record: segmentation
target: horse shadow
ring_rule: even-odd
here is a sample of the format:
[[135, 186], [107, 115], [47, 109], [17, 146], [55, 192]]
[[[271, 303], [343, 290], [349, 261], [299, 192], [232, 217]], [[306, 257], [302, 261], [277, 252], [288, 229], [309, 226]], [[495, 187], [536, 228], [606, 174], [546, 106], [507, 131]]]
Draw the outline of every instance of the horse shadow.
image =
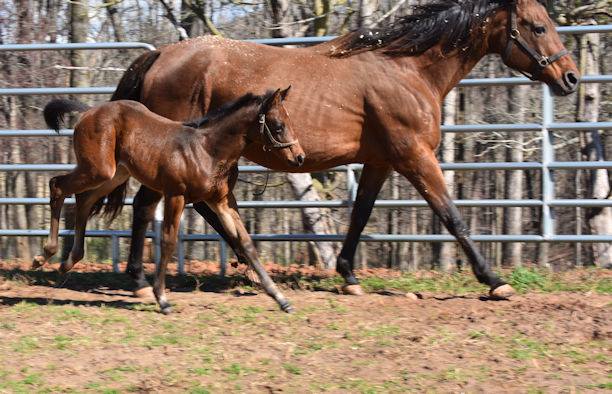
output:
[[[23, 301], [40, 305], [80, 305], [98, 307], [108, 307], [124, 309], [134, 309], [135, 305], [142, 304], [143, 300], [131, 296], [135, 286], [127, 274], [104, 271], [100, 272], [69, 272], [63, 275], [56, 271], [26, 270], [18, 268], [13, 269], [0, 269], [0, 283], [2, 279], [28, 285], [70, 290], [84, 293], [115, 296], [122, 296], [124, 300], [82, 300], [70, 299], [70, 296], [61, 296], [54, 295], [49, 298], [37, 297], [0, 295], [0, 305], [12, 306]], [[252, 296], [264, 292], [256, 286], [243, 274], [239, 272], [234, 272], [228, 275], [222, 276], [214, 273], [198, 274], [167, 274], [166, 287], [173, 293], [186, 293], [199, 291], [213, 293], [226, 293], [237, 297]], [[283, 288], [296, 289], [303, 289], [303, 282], [315, 283], [325, 277], [313, 274], [306, 275], [300, 272], [270, 272], [272, 279]], [[313, 286], [308, 290], [321, 291], [331, 291]], [[148, 275], [149, 282], [153, 283], [153, 275]]]

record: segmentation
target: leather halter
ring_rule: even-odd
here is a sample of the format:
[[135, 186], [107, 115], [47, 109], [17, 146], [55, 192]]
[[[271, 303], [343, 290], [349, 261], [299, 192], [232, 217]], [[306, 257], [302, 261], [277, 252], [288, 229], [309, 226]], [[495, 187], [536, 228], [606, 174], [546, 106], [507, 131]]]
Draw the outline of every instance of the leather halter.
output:
[[272, 135], [271, 131], [266, 122], [266, 115], [261, 113], [259, 117], [260, 129], [260, 133], [264, 139], [264, 145], [263, 147], [264, 151], [270, 151], [272, 148], [276, 149], [280, 149], [287, 148], [296, 144], [298, 141], [297, 139], [289, 142], [283, 142], [279, 141]]
[[506, 47], [502, 58], [507, 62], [511, 54], [512, 48], [514, 43], [533, 60], [535, 65], [534, 72], [530, 73], [518, 70], [525, 76], [532, 80], [537, 80], [544, 69], [569, 53], [565, 48], [552, 56], [544, 56], [531, 47], [529, 45], [521, 36], [517, 23], [517, 14], [516, 7], [517, 5], [515, 1], [511, 1], [508, 5], [508, 38]]

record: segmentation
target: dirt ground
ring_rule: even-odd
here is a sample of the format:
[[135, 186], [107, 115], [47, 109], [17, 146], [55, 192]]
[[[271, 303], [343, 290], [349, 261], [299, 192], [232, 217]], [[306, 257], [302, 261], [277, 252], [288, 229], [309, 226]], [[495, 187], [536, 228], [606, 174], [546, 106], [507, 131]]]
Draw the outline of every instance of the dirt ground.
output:
[[[612, 295], [599, 292], [530, 292], [506, 301], [488, 301], [482, 292], [468, 291], [462, 294], [422, 291], [420, 300], [413, 300], [398, 291], [382, 291], [360, 297], [344, 296], [331, 291], [294, 290], [286, 286], [284, 291], [298, 311], [290, 315], [281, 312], [271, 299], [227, 279], [216, 283], [213, 275], [192, 278], [196, 286], [175, 278], [170, 283], [174, 313], [168, 316], [158, 314], [156, 305], [132, 298], [128, 281], [108, 272], [108, 265], [90, 265], [85, 272], [76, 272], [64, 279], [51, 272], [30, 272], [25, 265], [0, 263], [0, 392], [190, 392], [194, 393], [255, 392], [487, 392], [610, 392], [612, 388], [611, 364], [612, 324]], [[199, 273], [206, 273], [213, 266], [203, 265]]]

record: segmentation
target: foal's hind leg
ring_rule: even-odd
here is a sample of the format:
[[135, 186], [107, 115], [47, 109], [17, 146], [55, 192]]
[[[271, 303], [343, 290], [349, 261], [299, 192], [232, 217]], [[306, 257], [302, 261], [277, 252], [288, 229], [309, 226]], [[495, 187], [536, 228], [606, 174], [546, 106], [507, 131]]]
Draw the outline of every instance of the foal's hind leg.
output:
[[47, 262], [58, 250], [58, 242], [59, 224], [61, 212], [65, 197], [72, 194], [77, 194], [96, 187], [104, 181], [103, 177], [94, 175], [77, 167], [73, 172], [65, 175], [54, 177], [49, 181], [51, 216], [51, 223], [49, 235], [46, 243], [43, 249], [45, 255], [35, 257], [33, 264], [33, 268], [37, 268]]
[[234, 196], [230, 193], [228, 196], [220, 201], [212, 202], [207, 202], [213, 211], [215, 211], [225, 231], [229, 238], [235, 246], [235, 250], [239, 257], [248, 263], [256, 272], [267, 294], [274, 298], [284, 312], [292, 312], [293, 308], [269, 276], [259, 261], [257, 253], [252, 240], [242, 222], [237, 210], [237, 205]]
[[75, 233], [72, 251], [69, 258], [61, 264], [60, 272], [64, 273], [68, 271], [79, 261], [84, 257], [84, 239], [87, 220], [88, 220], [93, 206], [99, 199], [108, 194], [118, 186], [124, 182], [129, 178], [129, 174], [124, 167], [118, 167], [112, 179], [107, 181], [95, 189], [80, 193], [76, 195], [76, 208]]
[[497, 298], [507, 298], [514, 294], [514, 290], [494, 273], [492, 271], [489, 265], [480, 254], [469, 235], [469, 231], [460, 214], [449, 195], [439, 163], [433, 151], [428, 146], [413, 146], [406, 156], [406, 160], [396, 165], [396, 170], [408, 178], [409, 180], [426, 200], [451, 234], [454, 235], [470, 261], [474, 273], [479, 282], [486, 284], [490, 287], [491, 296]]

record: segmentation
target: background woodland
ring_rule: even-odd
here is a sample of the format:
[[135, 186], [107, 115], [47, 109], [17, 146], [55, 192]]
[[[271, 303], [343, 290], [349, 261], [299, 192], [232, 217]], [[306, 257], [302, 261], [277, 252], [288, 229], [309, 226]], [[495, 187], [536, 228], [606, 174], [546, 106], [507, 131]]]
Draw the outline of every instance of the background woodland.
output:
[[[211, 33], [234, 39], [337, 35], [362, 26], [382, 26], [409, 12], [416, 0], [210, 0], [111, 0], [105, 1], [7, 0], [0, 2], [0, 44], [11, 43], [141, 41], [158, 46]], [[114, 86], [140, 50], [0, 52], [0, 87]], [[452, 90], [444, 104], [444, 124], [459, 124], [541, 122], [540, 86], [512, 87], [469, 87]], [[443, 162], [541, 161], [540, 133], [445, 133], [439, 155]], [[559, 269], [578, 265], [612, 266], [612, 244], [564, 244], [480, 243], [484, 256], [497, 266], [536, 264]], [[238, 200], [347, 199], [345, 173], [327, 172], [310, 175], [271, 174], [266, 191], [260, 195], [265, 176], [241, 173], [236, 192]], [[386, 267], [407, 270], [434, 268], [453, 271], [466, 259], [452, 243], [361, 243], [357, 267]], [[478, 171], [444, 172], [455, 199], [500, 199], [541, 198], [541, 172], [530, 171]], [[346, 233], [349, 219], [349, 209], [241, 209], [243, 219], [252, 233]], [[473, 234], [540, 234], [541, 208], [473, 208], [460, 208]], [[74, 163], [70, 137], [0, 138], [0, 163]], [[612, 109], [611, 85], [583, 84], [576, 95], [555, 99], [556, 121], [610, 121]], [[376, 208], [364, 233], [421, 234], [445, 232], [429, 208]], [[562, 161], [611, 160], [612, 141], [609, 131], [570, 132], [555, 133], [555, 160]], [[318, 265], [333, 268], [339, 243], [261, 242], [257, 244], [264, 261]], [[610, 34], [564, 35], [565, 46], [573, 53], [583, 75], [612, 74]], [[606, 170], [587, 171], [556, 170], [556, 198], [610, 198], [610, 173]], [[50, 96], [0, 96], [0, 129], [45, 129], [41, 111]], [[612, 209], [555, 208], [557, 234], [612, 234]], [[554, 17], [560, 25], [610, 24], [611, 1], [555, 1]], [[52, 172], [0, 172], [0, 197], [48, 197], [47, 182]], [[0, 229], [48, 229], [48, 207], [39, 205], [0, 205]], [[0, 237], [0, 259], [28, 259], [41, 251], [42, 238]], [[421, 199], [406, 180], [393, 173], [378, 197], [382, 199]], [[498, 77], [514, 75], [497, 57], [487, 57], [475, 69], [471, 77]], [[217, 260], [219, 249], [215, 242], [186, 242], [186, 258]], [[110, 239], [88, 238], [88, 259], [105, 260], [111, 256]], [[185, 233], [213, 231], [194, 211], [187, 209], [183, 221]], [[132, 209], [129, 205], [109, 228], [129, 229]], [[108, 96], [78, 96], [92, 105]], [[91, 220], [89, 229], [108, 227], [102, 219]], [[122, 258], [126, 259], [129, 240], [122, 240]], [[129, 196], [134, 196], [139, 184], [131, 182]]]

